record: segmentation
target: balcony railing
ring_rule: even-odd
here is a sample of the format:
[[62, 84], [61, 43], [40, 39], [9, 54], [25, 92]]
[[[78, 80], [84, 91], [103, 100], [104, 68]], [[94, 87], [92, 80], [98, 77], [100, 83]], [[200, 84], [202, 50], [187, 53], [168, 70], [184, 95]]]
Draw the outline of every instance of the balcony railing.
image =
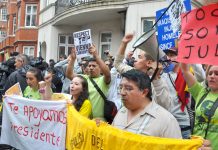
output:
[[96, 4], [98, 3], [109, 2], [126, 1], [124, 0], [57, 0], [56, 2], [56, 6], [55, 10], [56, 14], [58, 14], [62, 12], [66, 9], [72, 7], [76, 7], [80, 5]]

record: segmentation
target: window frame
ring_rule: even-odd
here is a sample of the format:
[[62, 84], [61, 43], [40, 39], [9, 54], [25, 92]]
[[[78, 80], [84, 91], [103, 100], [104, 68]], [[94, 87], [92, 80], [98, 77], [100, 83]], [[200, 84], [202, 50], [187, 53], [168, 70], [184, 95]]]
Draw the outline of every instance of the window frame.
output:
[[[2, 9], [1, 7], [1, 21], [7, 21], [7, 12], [7, 8], [3, 7]], [[3, 12], [6, 12], [6, 14], [3, 15]], [[5, 11], [3, 11], [3, 10], [4, 10]], [[4, 17], [3, 18], [3, 16], [4, 16]]]
[[[26, 4], [25, 17], [25, 27], [36, 27], [37, 25], [37, 11], [38, 9], [37, 4]], [[31, 22], [32, 23], [33, 14], [34, 16], [35, 14], [35, 26], [32, 26]], [[29, 23], [31, 24], [27, 25], [27, 15], [30, 15], [30, 19]], [[28, 13], [27, 12], [27, 8], [30, 7], [31, 7], [31, 9], [30, 12], [31, 10], [30, 14]], [[35, 8], [36, 6], [36, 11], [34, 15], [32, 11], [34, 6]]]
[[[74, 45], [73, 35], [67, 34], [59, 34], [58, 37], [58, 58], [60, 55], [60, 47], [64, 47], [65, 51], [64, 55], [65, 54], [66, 56], [70, 55], [68, 53], [69, 46], [70, 47], [72, 48]], [[60, 39], [62, 35], [63, 36], [65, 37], [65, 43], [60, 43]], [[73, 45], [72, 43], [69, 43], [69, 37], [71, 37], [73, 41]]]
[[[25, 54], [29, 56], [30, 57], [34, 57], [35, 50], [35, 46], [23, 46], [23, 54]], [[30, 55], [30, 49], [33, 48], [33, 55]], [[28, 48], [28, 54], [26, 53], [25, 52], [25, 48]]]
[[16, 27], [17, 29], [17, 23], [16, 25], [17, 20], [16, 16], [13, 16], [13, 29], [12, 34], [15, 35]]
[[145, 31], [144, 26], [144, 22], [145, 20], [150, 21], [154, 22], [153, 23], [154, 26], [155, 21], [155, 17], [150, 17], [148, 18], [142, 18], [141, 27], [141, 29], [142, 33], [146, 33], [143, 31]]
[[[107, 49], [111, 51], [112, 43], [112, 31], [102, 31], [104, 32], [100, 32], [100, 40], [99, 44], [101, 56], [102, 59], [105, 57], [103, 47], [101, 46], [105, 45], [108, 45], [109, 48]], [[108, 42], [102, 42], [102, 38], [103, 40], [102, 35], [104, 34], [107, 33], [111, 34], [110, 41]]]

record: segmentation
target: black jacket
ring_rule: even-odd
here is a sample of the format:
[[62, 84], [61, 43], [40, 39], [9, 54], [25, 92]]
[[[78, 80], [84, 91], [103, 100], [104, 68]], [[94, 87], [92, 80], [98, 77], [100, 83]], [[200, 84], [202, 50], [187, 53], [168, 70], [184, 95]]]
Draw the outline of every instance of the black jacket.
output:
[[22, 92], [24, 92], [24, 91], [27, 86], [26, 77], [26, 73], [29, 69], [30, 68], [32, 67], [28, 65], [27, 65], [23, 67], [18, 69], [9, 75], [9, 76], [4, 87], [4, 89], [3, 93], [5, 93], [6, 89], [7, 90], [12, 86], [18, 82], [19, 82], [19, 83], [21, 87]]

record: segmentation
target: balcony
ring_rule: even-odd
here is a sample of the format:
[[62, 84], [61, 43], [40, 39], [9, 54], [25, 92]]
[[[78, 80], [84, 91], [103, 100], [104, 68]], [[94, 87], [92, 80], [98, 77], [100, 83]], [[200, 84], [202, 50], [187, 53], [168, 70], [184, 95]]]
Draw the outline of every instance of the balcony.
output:
[[58, 0], [56, 1], [55, 10], [55, 15], [53, 19], [53, 25], [66, 25], [79, 26], [87, 24], [93, 22], [105, 21], [110, 20], [117, 19], [122, 17], [121, 13], [126, 11], [128, 7], [128, 3], [131, 2], [143, 2], [146, 0], [70, 0]]
[[66, 10], [67, 9], [74, 7], [76, 8], [82, 6], [94, 4], [93, 5], [97, 4], [95, 5], [114, 2], [123, 2], [128, 0], [57, 0], [55, 6], [56, 4], [55, 13], [58, 14]]

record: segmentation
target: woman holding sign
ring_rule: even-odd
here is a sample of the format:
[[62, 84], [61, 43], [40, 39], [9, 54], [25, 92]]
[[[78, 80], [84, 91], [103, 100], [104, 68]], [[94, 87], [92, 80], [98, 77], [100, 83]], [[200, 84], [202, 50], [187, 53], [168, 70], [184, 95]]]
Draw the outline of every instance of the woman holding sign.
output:
[[89, 94], [88, 89], [88, 85], [87, 80], [83, 77], [79, 75], [76, 75], [72, 80], [70, 84], [70, 93], [72, 96], [71, 100], [70, 100], [67, 102], [73, 104], [76, 110], [82, 115], [86, 117], [90, 118], [92, 109], [90, 101], [88, 100]]
[[189, 90], [195, 100], [196, 104], [195, 109], [195, 121], [194, 130], [193, 134], [196, 135], [204, 137], [206, 139], [210, 140], [212, 145], [213, 150], [218, 150], [218, 141], [217, 143], [218, 135], [218, 84], [218, 66], [209, 66], [206, 73], [206, 80], [208, 88], [206, 88], [200, 84], [189, 70], [189, 66], [186, 64], [182, 63], [181, 66], [182, 71], [189, 88]]

